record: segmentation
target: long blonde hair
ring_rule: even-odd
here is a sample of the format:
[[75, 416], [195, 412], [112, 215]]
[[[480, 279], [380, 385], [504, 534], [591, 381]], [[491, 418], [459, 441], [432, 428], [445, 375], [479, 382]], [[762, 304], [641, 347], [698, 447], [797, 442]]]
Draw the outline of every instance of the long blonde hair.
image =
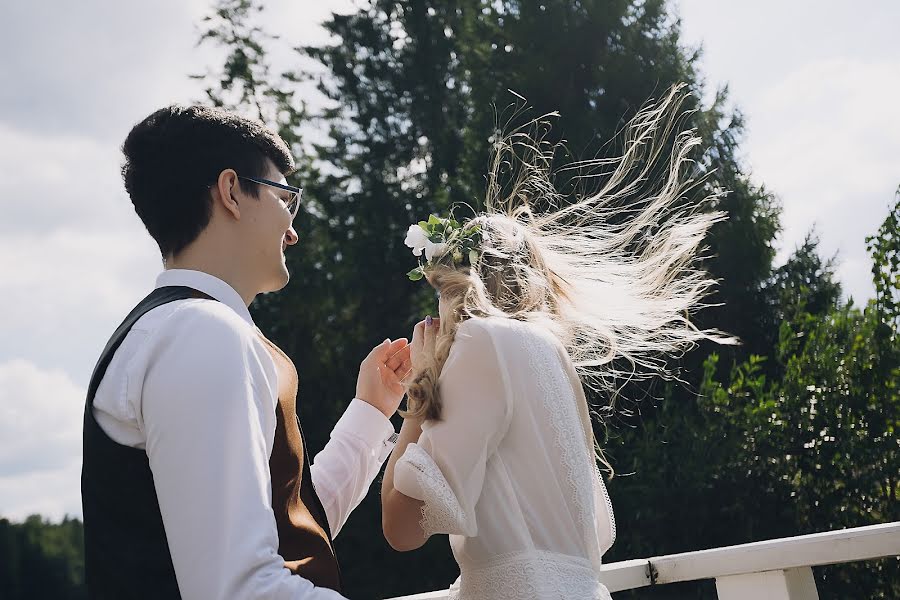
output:
[[[695, 163], [690, 157], [702, 140], [691, 130], [678, 130], [686, 113], [681, 108], [686, 96], [681, 85], [673, 87], [661, 100], [647, 103], [626, 126], [622, 157], [576, 162], [555, 170], [552, 165], [558, 146], [547, 142], [548, 114], [493, 139], [484, 213], [472, 218], [482, 226], [482, 255], [473, 266], [454, 266], [452, 260], [441, 261], [426, 271], [430, 283], [441, 292], [443, 306], [433, 362], [414, 373], [409, 386], [407, 416], [440, 419], [441, 407], [438, 380], [461, 322], [474, 317], [496, 316], [537, 323], [549, 329], [563, 343], [586, 389], [608, 393], [611, 406], [626, 381], [677, 377], [667, 365], [668, 357], [679, 356], [703, 340], [732, 345], [736, 339], [716, 330], [699, 330], [690, 320], [715, 282], [699, 266], [702, 242], [711, 225], [725, 218], [724, 212], [701, 212], [718, 194], [692, 201], [687, 196], [704, 182], [686, 172]], [[570, 197], [558, 190], [554, 182], [559, 175], [591, 191]]]

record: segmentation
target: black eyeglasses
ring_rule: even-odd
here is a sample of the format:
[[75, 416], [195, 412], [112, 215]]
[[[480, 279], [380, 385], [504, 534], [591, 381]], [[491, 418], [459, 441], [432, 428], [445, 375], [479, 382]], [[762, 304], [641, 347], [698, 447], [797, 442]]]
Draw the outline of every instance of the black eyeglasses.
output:
[[287, 210], [290, 212], [292, 220], [295, 217], [299, 209], [300, 200], [302, 193], [302, 188], [288, 185], [260, 178], [256, 178], [238, 175], [238, 178], [249, 181], [254, 183], [273, 187], [291, 192], [291, 197], [287, 200], [282, 199], [285, 203]]

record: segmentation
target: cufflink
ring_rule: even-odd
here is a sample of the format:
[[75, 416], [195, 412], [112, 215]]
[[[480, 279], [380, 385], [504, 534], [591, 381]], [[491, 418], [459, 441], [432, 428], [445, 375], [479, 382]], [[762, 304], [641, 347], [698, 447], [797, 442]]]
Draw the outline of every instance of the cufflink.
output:
[[389, 436], [389, 438], [384, 442], [386, 446], [387, 445], [396, 445], [397, 442], [399, 438], [399, 433], [395, 432]]

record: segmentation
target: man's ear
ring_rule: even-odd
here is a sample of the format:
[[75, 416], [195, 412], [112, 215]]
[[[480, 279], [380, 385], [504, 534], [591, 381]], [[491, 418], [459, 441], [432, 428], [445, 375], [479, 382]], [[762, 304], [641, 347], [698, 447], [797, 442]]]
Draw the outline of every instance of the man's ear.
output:
[[211, 190], [213, 201], [217, 202], [237, 220], [241, 217], [240, 209], [237, 197], [240, 193], [240, 184], [236, 172], [232, 169], [225, 169], [219, 175], [216, 183]]

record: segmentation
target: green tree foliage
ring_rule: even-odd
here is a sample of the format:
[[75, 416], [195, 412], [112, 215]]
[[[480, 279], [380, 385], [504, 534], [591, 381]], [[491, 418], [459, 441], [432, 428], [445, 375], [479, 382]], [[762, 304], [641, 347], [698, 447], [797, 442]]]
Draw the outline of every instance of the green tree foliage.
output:
[[[714, 378], [716, 355], [708, 357], [700, 407], [711, 418], [708, 433], [720, 441], [727, 460], [719, 471], [743, 479], [754, 500], [770, 509], [746, 513], [744, 519], [781, 532], [779, 536], [845, 528], [900, 520], [900, 437], [897, 430], [900, 417], [900, 348], [897, 301], [900, 284], [897, 237], [900, 193], [893, 208], [877, 233], [867, 239], [873, 263], [876, 296], [862, 311], [850, 303], [830, 310], [821, 318], [805, 310], [822, 292], [810, 289], [782, 323], [775, 358], [784, 376], [770, 381], [762, 373], [758, 356], [736, 366], [724, 384]], [[895, 558], [871, 563], [842, 565], [819, 570], [821, 598], [896, 598], [900, 593], [900, 562]]]
[[84, 580], [83, 531], [81, 521], [67, 517], [57, 525], [33, 514], [22, 523], [13, 523], [6, 519], [0, 519], [0, 594], [6, 600], [29, 600], [52, 599], [79, 600], [88, 598]]

